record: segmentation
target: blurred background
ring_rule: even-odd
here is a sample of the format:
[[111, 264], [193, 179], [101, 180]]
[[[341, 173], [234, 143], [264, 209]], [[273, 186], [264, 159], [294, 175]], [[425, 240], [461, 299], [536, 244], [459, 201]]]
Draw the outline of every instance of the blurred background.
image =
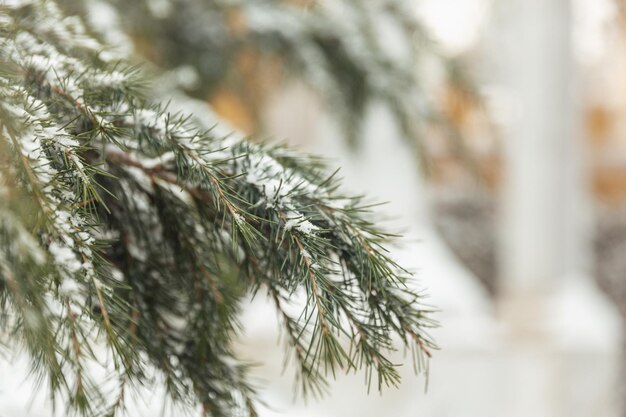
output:
[[[441, 327], [431, 332], [442, 349], [433, 354], [428, 375], [415, 376], [410, 362], [404, 365], [402, 387], [368, 394], [363, 375], [339, 376], [323, 400], [293, 399], [293, 372], [284, 367], [276, 313], [258, 296], [241, 317], [246, 331], [238, 347], [242, 357], [262, 363], [254, 371], [268, 406], [262, 409], [262, 416], [450, 416], [487, 417], [626, 416], [623, 362], [626, 354], [623, 341], [626, 310], [626, 8], [621, 0], [258, 0], [240, 1], [218, 0], [93, 0], [78, 2], [62, 2], [70, 11], [84, 14], [95, 32], [154, 71], [154, 96], [172, 100], [172, 107], [192, 111], [208, 126], [215, 120], [257, 140], [279, 141], [327, 158], [332, 166], [339, 166], [348, 188], [389, 204], [377, 209], [376, 220], [406, 236], [393, 255], [416, 274], [415, 288], [428, 294], [427, 302], [437, 308]], [[396, 361], [409, 361], [400, 350]]]

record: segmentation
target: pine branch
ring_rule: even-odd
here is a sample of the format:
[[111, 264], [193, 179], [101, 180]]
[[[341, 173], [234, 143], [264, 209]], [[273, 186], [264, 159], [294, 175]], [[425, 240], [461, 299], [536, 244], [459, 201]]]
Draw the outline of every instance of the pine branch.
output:
[[[273, 298], [296, 359], [303, 392], [322, 393], [329, 373], [365, 368], [371, 382], [376, 374], [379, 388], [400, 382], [396, 367], [387, 357], [397, 334], [416, 352], [418, 362], [435, 346], [424, 331], [433, 325], [429, 312], [405, 285], [410, 276], [387, 255], [384, 248], [393, 238], [370, 223], [362, 198], [342, 194], [338, 181], [321, 161], [302, 157], [282, 147], [262, 146], [200, 130], [186, 116], [169, 112], [165, 106], [150, 104], [142, 95], [142, 72], [122, 62], [107, 62], [104, 46], [88, 36], [80, 20], [64, 17], [52, 1], [35, 1], [16, 6], [0, 6], [0, 281], [0, 317], [4, 317], [0, 336], [30, 352], [37, 378], [48, 381], [54, 392], [67, 398], [70, 409], [86, 416], [112, 415], [124, 409], [125, 390], [149, 381], [151, 367], [162, 375], [169, 396], [180, 405], [200, 404], [206, 415], [229, 416], [241, 411], [254, 416], [254, 390], [246, 380], [246, 367], [235, 358], [231, 343], [237, 332], [240, 302], [245, 293], [264, 290]], [[114, 396], [110, 387], [95, 383], [89, 369], [101, 359], [96, 353], [103, 345], [113, 362]], [[285, 306], [303, 294], [301, 314], [293, 317]]]

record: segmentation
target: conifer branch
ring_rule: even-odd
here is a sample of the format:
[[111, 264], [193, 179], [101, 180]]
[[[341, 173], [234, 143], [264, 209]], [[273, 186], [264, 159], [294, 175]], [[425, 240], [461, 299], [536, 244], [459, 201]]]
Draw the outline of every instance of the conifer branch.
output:
[[[321, 393], [327, 385], [326, 375], [363, 368], [371, 380], [376, 376], [379, 388], [400, 382], [396, 367], [388, 357], [397, 334], [422, 358], [435, 346], [424, 332], [434, 324], [419, 298], [404, 285], [411, 276], [387, 255], [384, 248], [393, 238], [372, 224], [362, 198], [342, 194], [337, 177], [319, 160], [304, 158], [284, 148], [253, 144], [199, 129], [185, 115], [169, 113], [166, 107], [149, 103], [142, 95], [141, 71], [122, 62], [107, 61], [104, 46], [88, 36], [80, 19], [65, 17], [52, 1], [32, 1], [0, 8], [0, 296], [0, 339], [30, 352], [36, 377], [47, 380], [54, 393], [68, 400], [70, 409], [86, 416], [113, 415], [124, 409], [125, 390], [149, 380], [151, 368], [162, 376], [169, 396], [182, 406], [200, 405], [207, 416], [254, 415], [254, 388], [246, 381], [246, 367], [235, 358], [231, 344], [237, 333], [241, 298], [248, 292], [267, 291], [274, 302], [294, 355], [303, 392]], [[88, 369], [102, 359], [95, 352], [103, 345], [112, 361], [113, 388], [95, 382]], [[285, 306], [303, 294], [300, 316], [292, 316]]]

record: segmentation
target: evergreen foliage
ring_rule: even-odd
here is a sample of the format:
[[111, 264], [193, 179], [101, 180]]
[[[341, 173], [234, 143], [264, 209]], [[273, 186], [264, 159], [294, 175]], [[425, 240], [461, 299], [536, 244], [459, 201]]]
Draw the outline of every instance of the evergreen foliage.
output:
[[[304, 81], [322, 97], [342, 126], [345, 137], [353, 144], [357, 143], [368, 105], [377, 100], [383, 103], [395, 118], [404, 135], [412, 145], [419, 146], [421, 133], [426, 123], [440, 117], [428, 101], [418, 69], [423, 62], [440, 56], [434, 43], [415, 16], [412, 2], [401, 0], [354, 1], [348, 0], [319, 1], [249, 0], [180, 0], [166, 1], [140, 0], [129, 2], [122, 0], [105, 0], [117, 9], [122, 26], [134, 42], [138, 51], [161, 68], [186, 71], [191, 68], [198, 75], [197, 82], [183, 87], [192, 96], [204, 99], [225, 90], [232, 92], [250, 104], [247, 109], [257, 124], [262, 123], [258, 111], [264, 104], [266, 81], [284, 73]], [[438, 59], [443, 66], [453, 75], [451, 61]]]
[[[156, 379], [164, 382], [169, 396], [182, 407], [199, 407], [210, 416], [254, 415], [254, 390], [246, 379], [246, 366], [235, 358], [231, 344], [239, 328], [237, 317], [242, 299], [247, 293], [266, 292], [275, 303], [290, 353], [297, 365], [301, 391], [316, 394], [324, 392], [329, 374], [363, 368], [378, 388], [399, 383], [397, 368], [388, 358], [394, 337], [399, 337], [414, 354], [415, 363], [422, 366], [433, 344], [424, 330], [433, 325], [429, 310], [420, 306], [420, 297], [405, 287], [410, 275], [391, 259], [384, 248], [392, 238], [370, 222], [369, 208], [362, 198], [342, 194], [337, 178], [319, 159], [304, 157], [282, 147], [258, 145], [197, 127], [189, 116], [170, 112], [165, 105], [152, 103], [146, 98], [143, 72], [123, 61], [113, 61], [104, 46], [88, 34], [80, 18], [65, 16], [53, 1], [7, 1], [0, 9], [0, 342], [12, 349], [26, 349], [32, 359], [33, 376], [66, 400], [70, 411], [87, 416], [115, 415], [124, 409], [125, 394], [133, 387]], [[106, 385], [91, 370], [106, 357], [109, 362]]]
[[[460, 59], [452, 58], [443, 53], [416, 16], [413, 0], [385, 0], [363, 1], [339, 0], [141, 0], [130, 2], [122, 0], [59, 0], [66, 9], [88, 16], [103, 37], [117, 41], [121, 38], [129, 39], [136, 53], [152, 63], [189, 96], [215, 103], [218, 110], [237, 120], [238, 126], [250, 134], [264, 133], [264, 110], [275, 89], [289, 79], [302, 82], [318, 95], [337, 122], [343, 136], [353, 147], [358, 148], [367, 111], [374, 103], [382, 105], [392, 116], [399, 131], [413, 149], [418, 164], [427, 174], [431, 170], [425, 132], [439, 131], [454, 154], [473, 175], [477, 174], [476, 164], [454, 112], [442, 98], [452, 93], [463, 100], [464, 105], [481, 113], [482, 102]], [[113, 8], [118, 30], [97, 23], [103, 4]]]

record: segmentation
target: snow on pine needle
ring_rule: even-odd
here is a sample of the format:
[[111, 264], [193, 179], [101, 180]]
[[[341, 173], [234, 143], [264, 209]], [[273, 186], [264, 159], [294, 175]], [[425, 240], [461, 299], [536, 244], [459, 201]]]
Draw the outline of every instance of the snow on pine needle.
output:
[[[397, 367], [387, 358], [398, 335], [414, 353], [416, 363], [423, 364], [434, 345], [425, 331], [434, 325], [429, 310], [420, 306], [420, 297], [406, 288], [407, 273], [389, 257], [385, 249], [391, 238], [372, 223], [362, 198], [343, 195], [336, 176], [319, 160], [301, 156], [285, 148], [251, 143], [197, 128], [186, 115], [170, 113], [165, 105], [147, 102], [142, 71], [121, 61], [110, 61], [106, 46], [89, 37], [80, 19], [65, 16], [52, 1], [11, 1], [0, 6], [0, 275], [0, 341], [30, 352], [35, 379], [46, 382], [71, 410], [86, 416], [109, 415], [124, 409], [125, 394], [133, 387], [151, 380], [149, 369], [157, 369], [170, 398], [183, 407], [200, 407], [207, 416], [254, 415], [255, 392], [246, 379], [246, 366], [234, 356], [231, 344], [240, 327], [237, 320], [242, 297], [249, 292], [266, 291], [275, 303], [303, 393], [322, 394], [329, 374], [363, 368], [378, 387], [399, 383]], [[102, 346], [112, 364], [106, 384], [97, 381], [89, 370], [101, 360]], [[299, 293], [305, 295], [298, 315], [287, 308]]]

